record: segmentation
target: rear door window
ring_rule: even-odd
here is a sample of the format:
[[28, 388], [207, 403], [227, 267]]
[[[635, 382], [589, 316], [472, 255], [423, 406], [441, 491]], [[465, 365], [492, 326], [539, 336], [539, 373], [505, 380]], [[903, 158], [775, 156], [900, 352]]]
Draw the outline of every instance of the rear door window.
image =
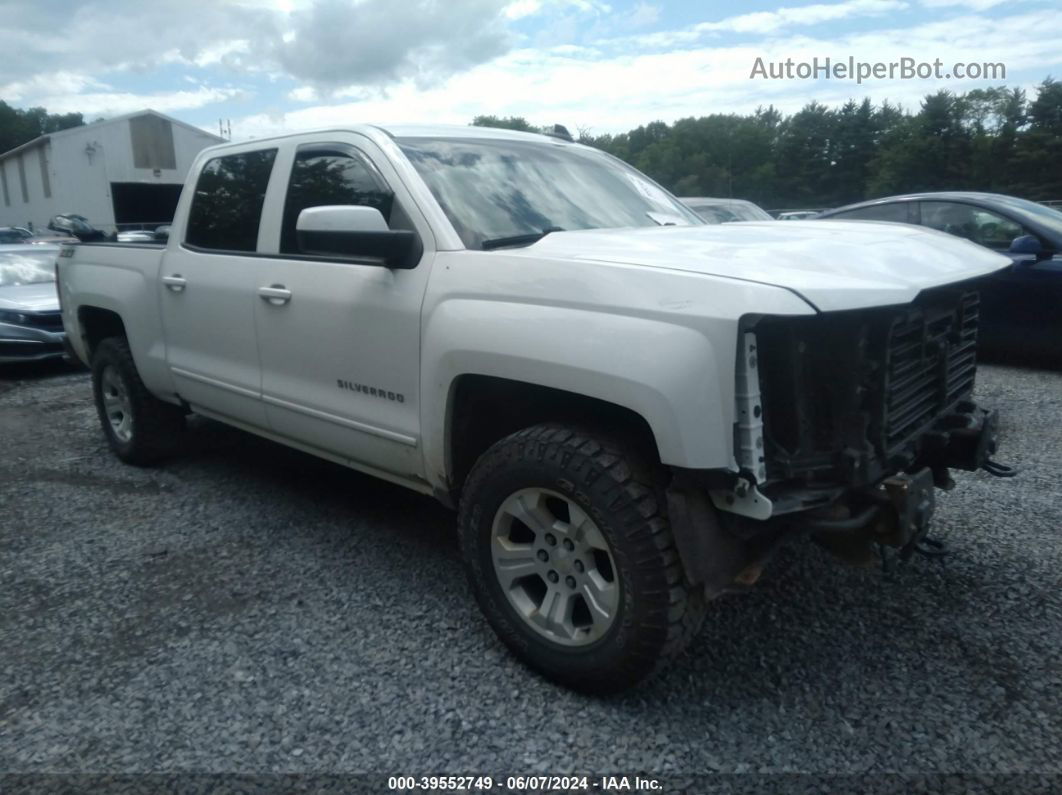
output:
[[221, 156], [208, 161], [199, 175], [190, 211], [185, 241], [189, 245], [217, 251], [252, 252], [256, 250], [260, 221], [267, 188], [277, 149], [268, 149]]

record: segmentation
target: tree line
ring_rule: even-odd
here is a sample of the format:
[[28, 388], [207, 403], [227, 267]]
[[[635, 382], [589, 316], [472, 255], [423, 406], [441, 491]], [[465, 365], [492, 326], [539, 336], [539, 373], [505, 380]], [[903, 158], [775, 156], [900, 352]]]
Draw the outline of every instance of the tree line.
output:
[[25, 109], [15, 109], [0, 99], [0, 154], [28, 142], [42, 135], [56, 132], [72, 127], [80, 126], [85, 124], [82, 113], [51, 114], [41, 107]]
[[[788, 117], [771, 106], [746, 115], [719, 113], [667, 123], [656, 121], [624, 133], [595, 135], [592, 130], [579, 130], [578, 140], [622, 158], [680, 196], [730, 196], [751, 200], [769, 209], [834, 207], [870, 198], [917, 191], [972, 190], [998, 192], [1036, 200], [1062, 199], [1062, 83], [1047, 77], [1030, 97], [1021, 88], [993, 87], [956, 94], [944, 89], [925, 96], [914, 113], [888, 102], [849, 101], [834, 109], [814, 101]], [[538, 129], [522, 117], [477, 116], [472, 124], [533, 131]]]
[[[658, 120], [624, 133], [595, 135], [592, 129], [579, 131], [579, 140], [623, 159], [679, 195], [728, 196], [749, 199], [769, 209], [834, 207], [868, 198], [906, 192], [944, 190], [982, 190], [1016, 195], [1034, 200], [1062, 199], [1062, 83], [1047, 77], [1030, 97], [1020, 88], [994, 87], [957, 94], [943, 89], [926, 96], [915, 113], [888, 102], [850, 101], [835, 109], [813, 101], [788, 117], [772, 106], [744, 115], [719, 113], [667, 123]], [[0, 153], [41, 135], [84, 124], [82, 113], [50, 114], [43, 108], [17, 109], [0, 100]], [[522, 117], [476, 116], [472, 124], [533, 131], [540, 129]]]

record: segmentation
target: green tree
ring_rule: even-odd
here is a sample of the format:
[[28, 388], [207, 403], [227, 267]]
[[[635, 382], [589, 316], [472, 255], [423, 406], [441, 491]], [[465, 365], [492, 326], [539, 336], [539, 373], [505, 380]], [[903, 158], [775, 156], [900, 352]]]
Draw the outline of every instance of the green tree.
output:
[[540, 132], [539, 128], [532, 125], [523, 117], [512, 116], [504, 117], [500, 117], [492, 115], [479, 115], [474, 118], [472, 122], [472, 126], [488, 127], [529, 132]]
[[[679, 119], [671, 124], [657, 120], [623, 133], [595, 135], [581, 130], [579, 140], [627, 161], [679, 195], [707, 195], [746, 198], [772, 209], [835, 206], [878, 196], [926, 190], [980, 190], [1007, 193], [1034, 199], [1062, 198], [1062, 83], [1046, 78], [1030, 102], [1021, 88], [990, 87], [959, 94], [941, 90], [925, 97], [915, 113], [888, 102], [850, 101], [834, 109], [814, 101], [789, 117], [772, 107], [758, 108], [752, 115], [717, 114]], [[521, 117], [478, 117], [473, 123], [527, 130], [536, 128]]]
[[72, 127], [83, 125], [84, 121], [81, 113], [49, 114], [44, 108], [16, 109], [0, 99], [0, 152], [6, 151], [28, 142], [41, 135], [55, 132]]

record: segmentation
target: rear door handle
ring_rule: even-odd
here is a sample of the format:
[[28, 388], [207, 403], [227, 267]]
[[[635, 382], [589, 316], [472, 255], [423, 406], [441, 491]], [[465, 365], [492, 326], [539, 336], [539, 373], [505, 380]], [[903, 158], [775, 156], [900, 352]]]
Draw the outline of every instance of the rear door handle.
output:
[[163, 276], [162, 281], [168, 289], [176, 293], [179, 293], [183, 291], [187, 285], [186, 279], [179, 274], [175, 274], [167, 276]]
[[288, 303], [292, 297], [292, 293], [282, 285], [270, 285], [272, 286], [258, 288], [258, 294], [264, 300], [273, 305], [279, 306]]

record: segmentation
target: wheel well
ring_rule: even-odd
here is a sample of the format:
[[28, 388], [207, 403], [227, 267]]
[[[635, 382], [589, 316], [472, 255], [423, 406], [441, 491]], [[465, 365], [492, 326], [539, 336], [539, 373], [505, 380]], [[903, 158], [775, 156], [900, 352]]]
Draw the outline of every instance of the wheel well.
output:
[[458, 495], [469, 472], [479, 456], [497, 441], [519, 430], [544, 422], [565, 422], [598, 428], [632, 445], [651, 463], [659, 463], [659, 456], [652, 430], [644, 418], [630, 409], [602, 400], [558, 389], [507, 379], [477, 375], [466, 375], [458, 378], [452, 393], [448, 441], [451, 494]]
[[91, 306], [83, 306], [78, 309], [78, 317], [82, 336], [85, 341], [90, 359], [98, 344], [104, 339], [114, 336], [126, 336], [126, 331], [121, 317], [113, 311]]

